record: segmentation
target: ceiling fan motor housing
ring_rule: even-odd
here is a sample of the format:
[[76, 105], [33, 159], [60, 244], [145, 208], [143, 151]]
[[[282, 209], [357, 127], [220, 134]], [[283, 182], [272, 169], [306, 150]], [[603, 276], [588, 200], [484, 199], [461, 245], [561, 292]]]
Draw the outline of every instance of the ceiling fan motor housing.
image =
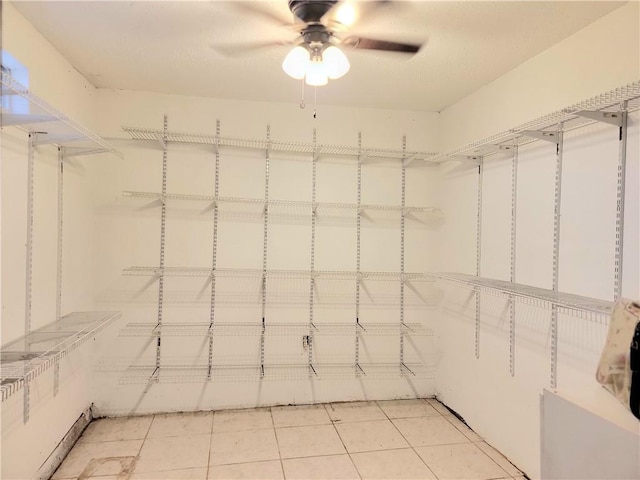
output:
[[307, 24], [321, 24], [321, 19], [339, 0], [289, 0], [289, 8], [295, 17]]

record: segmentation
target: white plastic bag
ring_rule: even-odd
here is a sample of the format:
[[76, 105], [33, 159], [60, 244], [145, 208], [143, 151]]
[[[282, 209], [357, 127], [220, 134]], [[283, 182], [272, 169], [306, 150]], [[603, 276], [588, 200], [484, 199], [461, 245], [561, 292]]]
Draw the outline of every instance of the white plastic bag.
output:
[[636, 417], [640, 418], [640, 304], [624, 299], [615, 304], [610, 322], [606, 343], [602, 352], [596, 375], [597, 380], [633, 413]]

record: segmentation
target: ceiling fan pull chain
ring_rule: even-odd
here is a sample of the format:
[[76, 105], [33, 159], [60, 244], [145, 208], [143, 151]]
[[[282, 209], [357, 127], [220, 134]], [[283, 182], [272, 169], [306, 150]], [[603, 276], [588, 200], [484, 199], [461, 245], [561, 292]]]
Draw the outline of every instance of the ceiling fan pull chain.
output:
[[314, 86], [314, 112], [313, 116], [315, 120], [317, 117], [317, 109], [316, 111], [317, 103], [317, 86]]
[[305, 91], [305, 81], [303, 76], [301, 83], [302, 88], [301, 95], [301, 99], [300, 108], [303, 109], [306, 107], [304, 99]]

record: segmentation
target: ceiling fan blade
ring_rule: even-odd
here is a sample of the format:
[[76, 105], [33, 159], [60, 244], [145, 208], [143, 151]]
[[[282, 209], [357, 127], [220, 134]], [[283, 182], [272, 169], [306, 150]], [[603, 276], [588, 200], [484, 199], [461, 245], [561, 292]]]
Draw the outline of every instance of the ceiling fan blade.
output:
[[234, 1], [232, 2], [228, 2], [232, 7], [243, 13], [251, 15], [255, 17], [260, 17], [263, 19], [276, 26], [284, 26], [291, 27], [296, 19], [291, 17], [282, 15], [269, 10], [264, 6], [264, 2], [256, 1], [258, 2]]
[[342, 44], [353, 48], [384, 51], [414, 54], [420, 50], [423, 44], [417, 44], [403, 43], [360, 37], [352, 36], [344, 39]]
[[390, 0], [373, 0], [365, 1], [343, 0], [338, 2], [322, 17], [321, 22], [329, 28], [333, 30], [344, 30], [351, 27], [363, 19], [379, 10], [383, 7], [390, 5], [398, 5], [403, 2], [394, 2]]
[[275, 48], [283, 46], [289, 46], [293, 44], [293, 42], [285, 41], [272, 41], [270, 42], [253, 42], [247, 43], [225, 44], [214, 44], [210, 45], [213, 50], [226, 57], [236, 57], [252, 53], [271, 48]]

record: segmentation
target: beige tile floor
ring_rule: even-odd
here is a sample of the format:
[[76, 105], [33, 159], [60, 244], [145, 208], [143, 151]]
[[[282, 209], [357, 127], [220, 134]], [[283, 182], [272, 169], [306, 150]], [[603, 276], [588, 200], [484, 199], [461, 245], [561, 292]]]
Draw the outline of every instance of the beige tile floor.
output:
[[342, 403], [157, 415], [96, 420], [92, 422], [52, 478], [56, 480], [69, 479], [131, 480], [226, 479], [425, 479], [454, 480], [525, 479], [520, 471], [433, 398], [408, 400]]

